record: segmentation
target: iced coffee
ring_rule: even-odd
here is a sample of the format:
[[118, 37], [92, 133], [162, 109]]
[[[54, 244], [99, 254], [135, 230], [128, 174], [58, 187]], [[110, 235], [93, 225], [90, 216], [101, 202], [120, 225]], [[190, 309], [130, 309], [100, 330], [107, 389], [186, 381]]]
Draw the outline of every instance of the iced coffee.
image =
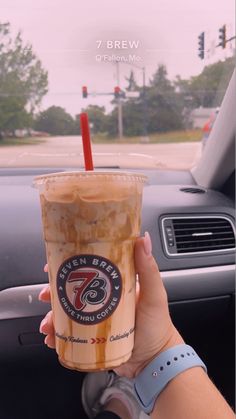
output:
[[131, 355], [134, 341], [135, 301], [134, 243], [140, 231], [140, 220], [143, 184], [146, 178], [139, 174], [115, 172], [67, 172], [36, 177], [35, 184], [40, 193], [42, 216], [51, 290], [53, 315], [56, 338], [56, 350], [61, 363], [68, 368], [86, 371], [114, 368], [127, 361]]

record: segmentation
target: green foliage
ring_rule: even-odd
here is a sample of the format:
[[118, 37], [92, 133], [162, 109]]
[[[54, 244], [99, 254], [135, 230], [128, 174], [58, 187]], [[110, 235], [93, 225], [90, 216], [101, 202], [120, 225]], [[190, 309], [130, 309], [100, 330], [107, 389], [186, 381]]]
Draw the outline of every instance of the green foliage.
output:
[[[114, 137], [118, 136], [118, 110], [116, 106], [110, 113], [107, 117], [107, 119], [106, 130], [109, 137]], [[136, 125], [137, 121], [137, 119], [135, 122]], [[123, 114], [124, 116], [124, 111]]]
[[175, 88], [171, 81], [167, 77], [167, 71], [165, 65], [159, 65], [157, 70], [153, 77], [150, 81], [150, 87], [147, 88], [146, 96], [148, 111], [148, 132], [152, 133], [155, 132], [163, 132], [180, 129], [183, 127], [182, 115], [183, 109], [183, 105], [179, 102], [179, 98]]
[[140, 101], [136, 103], [132, 103], [132, 101], [128, 101], [124, 106], [123, 115], [123, 121], [124, 133], [126, 136], [130, 136], [143, 135], [144, 121], [143, 106], [141, 102]]
[[82, 111], [87, 113], [88, 115], [89, 120], [92, 125], [92, 132], [95, 133], [101, 133], [106, 131], [107, 127], [107, 117], [105, 113], [105, 106], [89, 105], [87, 108], [82, 110]]
[[[165, 65], [160, 65], [150, 81], [150, 86], [145, 87], [145, 94], [143, 94], [143, 88], [137, 87], [135, 83], [134, 77], [131, 71], [128, 88], [132, 86], [136, 90], [140, 90], [140, 98], [136, 99], [130, 99], [122, 104], [123, 122], [124, 136], [139, 136], [144, 135], [144, 124], [146, 124], [148, 133], [161, 132], [172, 130], [181, 129], [183, 126], [183, 115], [182, 117], [183, 106], [179, 101], [179, 96], [176, 91], [175, 87], [167, 77], [167, 71]], [[107, 128], [108, 134], [113, 137], [117, 135], [117, 108], [115, 108], [108, 117]]]
[[[131, 99], [122, 103], [123, 123], [124, 136], [141, 136], [144, 132], [144, 119], [145, 117], [148, 134], [159, 133], [186, 128], [190, 127], [190, 118], [191, 110], [200, 106], [207, 107], [216, 107], [220, 105], [233, 72], [234, 68], [234, 56], [223, 61], [220, 61], [211, 65], [204, 67], [202, 73], [187, 80], [181, 79], [179, 75], [174, 82], [169, 81], [166, 67], [162, 64], [158, 66], [157, 70], [154, 74], [145, 90], [145, 96], [143, 93], [143, 89], [135, 85], [135, 89], [140, 91], [140, 98], [137, 100]], [[107, 132], [112, 137], [117, 136], [117, 107], [107, 116]], [[133, 88], [135, 81], [133, 72], [127, 79], [129, 83], [127, 90]]]
[[40, 113], [36, 119], [34, 126], [34, 128], [38, 131], [46, 132], [52, 135], [73, 135], [74, 133], [75, 123], [71, 115], [67, 113], [64, 109], [58, 106], [51, 106], [46, 110]]
[[205, 66], [201, 74], [197, 76], [192, 77], [188, 80], [183, 80], [179, 77], [177, 77], [175, 84], [178, 88], [182, 96], [182, 98], [192, 109], [200, 106], [207, 107], [216, 107], [220, 106], [229, 82], [235, 67], [235, 57], [231, 57], [223, 61], [219, 61], [211, 65]]
[[73, 127], [72, 131], [73, 135], [79, 135], [81, 134], [80, 123], [80, 115], [76, 115], [74, 120], [73, 123]]
[[213, 107], [220, 106], [230, 79], [232, 75], [235, 65], [233, 56], [224, 61], [220, 61], [211, 65], [205, 67], [203, 71], [200, 75], [196, 77], [192, 77], [191, 82], [191, 86], [192, 94], [198, 104], [204, 107]]
[[137, 84], [135, 78], [133, 69], [132, 71], [131, 69], [129, 77], [124, 78], [127, 80], [128, 84], [127, 89], [126, 87], [126, 91], [138, 91], [139, 89], [138, 85]]
[[0, 23], [0, 132], [9, 131], [14, 132], [16, 129], [29, 127], [32, 123], [32, 113], [36, 107], [40, 104], [42, 97], [46, 94], [48, 82], [47, 73], [42, 67], [41, 63], [33, 52], [31, 44], [24, 44], [19, 31], [15, 38], [11, 36], [9, 23]]

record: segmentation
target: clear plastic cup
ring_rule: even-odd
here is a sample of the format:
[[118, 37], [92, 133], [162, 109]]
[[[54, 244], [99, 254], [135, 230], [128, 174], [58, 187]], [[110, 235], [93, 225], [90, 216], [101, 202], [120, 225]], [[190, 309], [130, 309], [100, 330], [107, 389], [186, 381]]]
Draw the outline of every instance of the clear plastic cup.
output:
[[34, 186], [39, 189], [41, 203], [43, 226], [49, 272], [53, 315], [56, 337], [56, 350], [61, 364], [72, 369], [88, 371], [114, 368], [127, 361], [131, 356], [134, 340], [135, 306], [135, 292], [134, 243], [140, 232], [140, 224], [143, 186], [146, 180], [145, 176], [139, 174], [115, 172], [66, 172], [35, 177]]

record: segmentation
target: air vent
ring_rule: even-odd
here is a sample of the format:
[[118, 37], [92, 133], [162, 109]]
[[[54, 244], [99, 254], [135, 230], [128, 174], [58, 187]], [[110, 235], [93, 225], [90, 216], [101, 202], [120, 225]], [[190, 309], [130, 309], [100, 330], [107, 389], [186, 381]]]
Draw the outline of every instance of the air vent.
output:
[[228, 218], [224, 217], [169, 217], [162, 220], [166, 250], [169, 255], [190, 254], [196, 253], [221, 252], [235, 249], [235, 234], [233, 224]]
[[189, 187], [184, 187], [186, 188], [181, 188], [180, 191], [187, 193], [198, 194], [202, 194], [206, 192], [204, 189]]

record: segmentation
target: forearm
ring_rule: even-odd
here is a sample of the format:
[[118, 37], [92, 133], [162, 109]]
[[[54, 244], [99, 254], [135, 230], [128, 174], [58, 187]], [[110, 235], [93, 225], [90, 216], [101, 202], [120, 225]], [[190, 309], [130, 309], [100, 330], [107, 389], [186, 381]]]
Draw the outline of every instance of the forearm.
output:
[[235, 418], [235, 415], [219, 392], [201, 367], [195, 367], [182, 372], [172, 380], [160, 394], [156, 401], [154, 409], [151, 415], [151, 419], [183, 419], [187, 418], [196, 419], [231, 419]]

